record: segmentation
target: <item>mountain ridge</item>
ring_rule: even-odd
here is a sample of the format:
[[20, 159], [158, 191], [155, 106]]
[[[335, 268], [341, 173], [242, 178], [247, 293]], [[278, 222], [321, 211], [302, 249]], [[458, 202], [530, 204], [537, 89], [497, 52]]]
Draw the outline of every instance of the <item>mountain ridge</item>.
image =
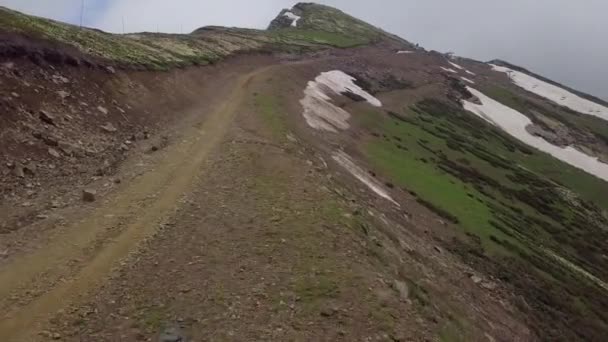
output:
[[484, 62], [421, 48], [334, 8], [302, 2], [279, 13], [266, 30], [206, 26], [187, 34], [150, 33], [112, 34], [0, 9], [0, 308], [0, 336], [9, 341], [225, 340], [382, 341], [602, 341], [608, 332], [608, 198], [608, 105], [504, 61]]

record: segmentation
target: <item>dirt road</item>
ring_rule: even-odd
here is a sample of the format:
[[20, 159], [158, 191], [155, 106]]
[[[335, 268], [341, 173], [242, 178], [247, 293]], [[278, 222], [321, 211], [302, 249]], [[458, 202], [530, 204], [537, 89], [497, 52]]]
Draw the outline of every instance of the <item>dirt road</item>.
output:
[[[169, 84], [200, 99], [200, 104], [187, 107], [176, 126], [167, 128], [177, 133], [166, 147], [156, 152], [131, 155], [122, 165], [118, 176], [124, 181], [90, 205], [64, 215], [68, 226], [49, 229], [51, 236], [35, 239], [34, 247], [10, 256], [0, 268], [0, 341], [154, 341], [174, 327], [179, 333], [162, 341], [234, 341], [278, 340], [282, 341], [433, 340], [440, 336], [482, 337], [484, 332], [514, 340], [526, 340], [526, 329], [489, 293], [482, 292], [466, 275], [468, 270], [456, 258], [438, 248], [425, 229], [439, 222], [412, 199], [399, 202], [414, 205], [415, 217], [402, 221], [402, 213], [384, 199], [368, 191], [324, 152], [324, 142], [301, 120], [299, 99], [306, 84], [320, 70], [332, 70], [335, 62], [331, 59], [297, 63], [264, 63], [267, 67], [251, 71], [254, 66], [245, 64], [243, 69], [219, 69], [217, 78], [202, 85], [213, 89], [190, 87], [171, 79]], [[102, 177], [101, 182], [111, 182], [112, 178]]]
[[179, 142], [168, 147], [164, 152], [158, 166], [125, 185], [97, 206], [84, 220], [75, 223], [52, 238], [46, 247], [16, 260], [0, 270], [0, 302], [7, 313], [0, 321], [0, 334], [4, 341], [18, 341], [30, 339], [38, 324], [70, 302], [78, 299], [96, 287], [120, 261], [136, 249], [139, 243], [155, 233], [165, 217], [175, 209], [182, 195], [187, 192], [196, 178], [204, 175], [203, 165], [208, 155], [222, 138], [229, 127], [251, 79], [264, 69], [239, 77], [232, 91], [212, 113], [202, 113], [200, 122], [187, 130]]

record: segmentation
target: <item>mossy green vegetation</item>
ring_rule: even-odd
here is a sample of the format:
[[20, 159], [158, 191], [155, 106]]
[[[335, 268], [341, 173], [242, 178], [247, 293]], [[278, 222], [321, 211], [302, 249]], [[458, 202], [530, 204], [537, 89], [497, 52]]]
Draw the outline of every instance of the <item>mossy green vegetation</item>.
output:
[[266, 126], [275, 139], [282, 140], [288, 132], [286, 125], [285, 118], [280, 110], [280, 102], [276, 97], [269, 95], [255, 95], [255, 105], [260, 116], [265, 123]]
[[154, 70], [164, 70], [175, 67], [210, 64], [238, 52], [273, 51], [299, 53], [307, 51], [330, 48], [346, 48], [375, 42], [384, 39], [399, 39], [372, 26], [330, 7], [311, 4], [298, 4], [303, 10], [301, 25], [295, 28], [290, 27], [271, 30], [262, 30], [218, 27], [205, 27], [188, 34], [141, 33], [125, 34], [112, 34], [93, 29], [84, 28], [43, 18], [31, 16], [0, 7], [0, 31], [20, 34], [70, 46], [76, 48], [87, 55], [127, 66], [141, 67]]
[[365, 22], [349, 15], [335, 8], [318, 4], [306, 3], [299, 3], [293, 7], [300, 12], [302, 17], [298, 22], [297, 29], [306, 31], [331, 33], [331, 34], [344, 37], [348, 40], [358, 42], [358, 44], [367, 44], [376, 42], [385, 39], [390, 39], [406, 43], [406, 41]]
[[[489, 97], [526, 115], [535, 123], [548, 130], [553, 130], [537, 117], [541, 115], [564, 126], [575, 135], [585, 137], [585, 140], [589, 140], [588, 136], [593, 136], [599, 143], [608, 144], [608, 122], [597, 117], [575, 112], [559, 105], [546, 102], [541, 104], [519, 95], [504, 87], [496, 85], [486, 85], [483, 90]], [[608, 210], [608, 198], [604, 195], [608, 187], [607, 183], [598, 179], [592, 180], [588, 177], [581, 177], [579, 171], [572, 168], [562, 169], [559, 160], [537, 159], [527, 161], [537, 172], [548, 176], [555, 181], [572, 189], [579, 191], [583, 198], [593, 201]]]
[[[518, 286], [526, 286], [525, 293], [534, 294], [527, 298], [537, 310], [544, 312], [549, 307], [558, 308], [553, 319], [564, 313], [582, 318], [590, 311], [595, 312], [588, 334], [599, 334], [608, 320], [608, 316], [599, 310], [596, 298], [588, 294], [605, 291], [608, 269], [603, 261], [603, 243], [608, 240], [608, 220], [604, 212], [608, 205], [608, 198], [597, 195], [608, 193], [608, 183], [520, 143], [487, 123], [455, 106], [436, 100], [425, 100], [399, 113], [366, 112], [355, 116], [358, 124], [371, 130], [373, 136], [361, 147], [368, 160], [378, 171], [397, 185], [417, 196], [420, 202], [458, 226], [472, 238], [467, 247], [459, 251], [467, 260], [481, 260], [495, 269], [500, 269], [500, 276]], [[545, 290], [541, 300], [535, 297], [545, 287], [552, 290]], [[575, 300], [570, 300], [566, 292], [574, 295]]]

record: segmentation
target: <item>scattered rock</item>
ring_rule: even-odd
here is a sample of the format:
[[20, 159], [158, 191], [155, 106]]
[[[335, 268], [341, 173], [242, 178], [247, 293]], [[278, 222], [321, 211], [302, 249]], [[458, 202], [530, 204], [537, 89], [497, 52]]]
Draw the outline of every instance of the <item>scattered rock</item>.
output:
[[478, 284], [482, 282], [483, 280], [482, 278], [476, 275], [473, 275], [469, 278], [476, 284]]
[[159, 337], [159, 342], [186, 342], [186, 338], [183, 335], [179, 328], [168, 328], [163, 331]]
[[323, 317], [331, 317], [335, 315], [339, 310], [337, 308], [333, 307], [328, 307], [321, 310], [320, 315]]
[[442, 253], [442, 249], [438, 246], [434, 246], [434, 250], [439, 253]]
[[50, 208], [56, 209], [61, 207], [61, 203], [59, 201], [55, 200], [53, 201], [52, 201], [50, 205], [52, 207]]
[[14, 92], [12, 92], [11, 95], [13, 98], [20, 98], [20, 95], [18, 93]]
[[48, 151], [49, 155], [50, 155], [55, 158], [59, 158], [61, 156], [59, 152], [56, 150], [52, 148], [49, 148]]
[[372, 244], [373, 242], [376, 246], [381, 247], [383, 246], [382, 242], [375, 236], [372, 236], [371, 238]]
[[406, 334], [399, 332], [394, 332], [390, 334], [390, 340], [396, 342], [402, 342], [408, 341]]
[[494, 290], [496, 289], [498, 285], [496, 283], [487, 281], [488, 282], [482, 282], [480, 286], [483, 288], [487, 290]]
[[117, 128], [111, 123], [109, 122], [104, 125], [100, 126], [102, 130], [108, 133], [113, 133], [117, 131]]
[[36, 172], [37, 168], [36, 164], [33, 162], [31, 162], [22, 168], [23, 172], [27, 175], [33, 176]]
[[96, 190], [86, 189], [84, 191], [83, 189], [83, 193], [82, 197], [83, 201], [88, 202], [94, 202], [96, 199]]
[[63, 100], [72, 95], [70, 93], [66, 91], [60, 90], [61, 91], [57, 91], [58, 96]]
[[37, 215], [36, 218], [36, 219], [40, 220], [44, 220], [48, 219], [48, 216], [47, 215], [39, 214], [41, 215]]
[[57, 84], [66, 84], [70, 82], [71, 81], [67, 78], [63, 76], [59, 75], [55, 74], [57, 75], [53, 75], [52, 78], [53, 82]]
[[42, 139], [45, 144], [52, 147], [58, 147], [59, 145], [59, 140], [56, 138], [52, 136], [43, 136]]
[[13, 168], [12, 170], [14, 175], [19, 178], [23, 178], [25, 177], [24, 168], [22, 165], [17, 163]]
[[297, 143], [298, 141], [296, 137], [291, 134], [287, 134], [286, 137], [288, 140], [294, 143]]
[[78, 149], [78, 147], [68, 143], [64, 142], [58, 142], [58, 147], [62, 153], [63, 152], [65, 154], [70, 156], [74, 154], [74, 151]]
[[129, 150], [129, 147], [127, 145], [123, 143], [123, 144], [120, 145], [119, 149], [124, 152], [125, 152]]
[[111, 74], [115, 74], [116, 73], [115, 69], [111, 66], [108, 66], [105, 68], [107, 72]]
[[84, 152], [85, 156], [91, 157], [97, 155], [98, 152], [94, 150], [90, 149], [85, 149]]
[[41, 120], [46, 123], [51, 125], [56, 126], [55, 119], [54, 115], [53, 115], [48, 112], [44, 110], [40, 110], [39, 115], [40, 120]]
[[108, 113], [108, 109], [106, 109], [106, 108], [102, 106], [98, 106], [97, 109], [100, 112], [105, 115], [109, 114]]
[[409, 296], [409, 289], [406, 283], [402, 281], [396, 280], [394, 280], [393, 285], [392, 283], [394, 289], [399, 293], [402, 300], [404, 301], [408, 300]]

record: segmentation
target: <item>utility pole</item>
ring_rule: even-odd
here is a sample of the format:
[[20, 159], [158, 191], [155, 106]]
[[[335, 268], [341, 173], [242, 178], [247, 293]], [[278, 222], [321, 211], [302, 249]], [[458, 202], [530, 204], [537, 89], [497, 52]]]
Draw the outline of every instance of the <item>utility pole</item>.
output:
[[81, 4], [80, 21], [80, 28], [82, 28], [83, 27], [84, 13], [85, 0], [81, 0]]

